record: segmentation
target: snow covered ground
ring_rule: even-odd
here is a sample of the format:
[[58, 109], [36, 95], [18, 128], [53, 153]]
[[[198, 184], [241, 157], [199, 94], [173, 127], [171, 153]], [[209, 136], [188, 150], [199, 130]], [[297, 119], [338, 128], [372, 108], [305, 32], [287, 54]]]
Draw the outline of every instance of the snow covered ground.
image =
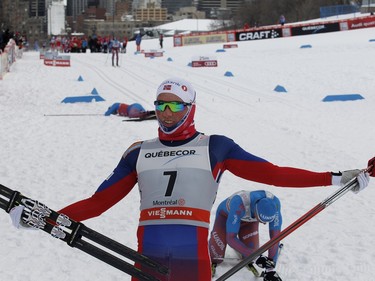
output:
[[[164, 40], [164, 57], [151, 59], [134, 53], [136, 44], [130, 41], [127, 54], [121, 54], [121, 68], [113, 68], [106, 54], [71, 54], [71, 68], [45, 66], [38, 53], [28, 52], [13, 67], [0, 84], [0, 182], [44, 203], [55, 210], [91, 195], [97, 187], [111, 172], [128, 146], [135, 141], [155, 137], [157, 133], [157, 121], [123, 122], [120, 116], [44, 116], [50, 114], [102, 114], [115, 102], [140, 103], [147, 109], [153, 109], [156, 88], [161, 81], [171, 76], [181, 76], [191, 81], [197, 90], [196, 128], [207, 134], [223, 134], [232, 138], [247, 150], [276, 164], [310, 169], [316, 171], [333, 171], [365, 167], [369, 158], [374, 156], [375, 68], [375, 42], [368, 41], [375, 38], [375, 28], [359, 30], [238, 43], [238, 47], [221, 52], [222, 44], [174, 48], [170, 37]], [[375, 259], [375, 247], [372, 241], [375, 225], [371, 219], [375, 214], [375, 207], [371, 199], [375, 197], [375, 181], [371, 180], [369, 188], [357, 195], [349, 193], [283, 240], [285, 246], [279, 260], [278, 271], [283, 280], [350, 281], [374, 280], [371, 262]], [[13, 227], [7, 214], [2, 212], [0, 216], [0, 279], [10, 281], [67, 281], [130, 281], [129, 276], [39, 231], [20, 231]], [[213, 221], [217, 204], [239, 189], [266, 189], [276, 194], [281, 200], [285, 227], [334, 192], [338, 187], [323, 187], [302, 189], [278, 188], [245, 181], [226, 173], [223, 178], [211, 217]], [[139, 194], [135, 187], [126, 198], [100, 217], [86, 221], [86, 225], [136, 249], [136, 233], [139, 211]], [[105, 102], [65, 104], [60, 102], [67, 96], [90, 95], [94, 87]], [[193, 56], [208, 56], [217, 58], [219, 66], [215, 68], [192, 68], [187, 65]], [[321, 102], [325, 96], [336, 94], [361, 94], [364, 100], [341, 102]], [[228, 280], [255, 280], [247, 270], [243, 269]], [[144, 40], [141, 47], [146, 50], [158, 48], [158, 40]], [[231, 265], [218, 266], [218, 277], [227, 270]], [[276, 85], [285, 86], [287, 93], [274, 92]], [[262, 241], [266, 241], [268, 237], [266, 228], [261, 228]], [[223, 76], [228, 71], [232, 72], [233, 77]], [[312, 48], [300, 49], [308, 43]], [[77, 81], [79, 76], [83, 78], [82, 82]]]

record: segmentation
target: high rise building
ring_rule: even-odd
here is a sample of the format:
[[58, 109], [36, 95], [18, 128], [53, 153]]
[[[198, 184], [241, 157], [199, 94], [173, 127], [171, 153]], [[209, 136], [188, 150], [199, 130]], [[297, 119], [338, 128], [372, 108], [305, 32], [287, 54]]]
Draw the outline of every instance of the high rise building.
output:
[[43, 40], [47, 38], [47, 4], [53, 0], [0, 0], [0, 27], [2, 30], [9, 29], [10, 32], [19, 33], [31, 44], [37, 40]]
[[89, 0], [88, 2], [88, 6], [91, 7], [99, 7], [100, 3], [100, 1], [98, 0]]
[[[107, 14], [112, 15], [114, 12], [115, 7], [117, 2], [124, 2], [124, 0], [99, 0], [99, 5], [101, 8], [105, 8], [107, 12]], [[129, 2], [131, 2], [131, 0], [126, 0]]]
[[42, 17], [46, 16], [46, 11], [47, 5], [45, 0], [29, 0], [29, 17]]
[[[0, 27], [3, 29], [9, 28], [12, 31], [16, 31], [21, 32], [26, 31], [30, 18], [36, 18], [40, 21], [45, 22], [46, 10], [46, 0], [0, 0]], [[44, 28], [41, 29], [44, 30]]]
[[67, 1], [66, 14], [67, 16], [71, 16], [75, 17], [82, 14], [87, 9], [89, 0], [69, 0]]
[[241, 7], [243, 3], [243, 0], [199, 0], [198, 3], [198, 10], [203, 11], [205, 12], [207, 17], [212, 18], [227, 18], [236, 13]]
[[176, 12], [181, 8], [186, 7], [190, 7], [194, 5], [194, 1], [192, 0], [178, 0], [180, 1], [172, 0], [162, 0], [161, 3], [162, 8], [166, 8], [169, 14], [172, 14]]
[[[132, 0], [133, 8], [136, 9], [145, 9], [151, 6], [153, 7], [151, 8], [161, 8], [161, 4], [162, 0]], [[179, 1], [181, 0], [177, 0]]]

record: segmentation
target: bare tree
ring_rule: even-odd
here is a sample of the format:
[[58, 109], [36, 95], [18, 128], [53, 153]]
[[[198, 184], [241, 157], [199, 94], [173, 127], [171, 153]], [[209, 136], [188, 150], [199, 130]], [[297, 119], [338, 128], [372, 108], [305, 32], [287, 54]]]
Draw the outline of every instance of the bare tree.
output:
[[361, 0], [276, 0], [278, 1], [270, 0], [245, 0], [242, 7], [234, 17], [233, 20], [235, 28], [242, 28], [245, 23], [251, 24], [249, 26], [266, 25], [277, 24], [279, 20], [280, 15], [284, 15], [287, 22], [294, 22], [312, 19], [320, 17], [320, 7], [324, 6], [343, 5], [360, 5]]

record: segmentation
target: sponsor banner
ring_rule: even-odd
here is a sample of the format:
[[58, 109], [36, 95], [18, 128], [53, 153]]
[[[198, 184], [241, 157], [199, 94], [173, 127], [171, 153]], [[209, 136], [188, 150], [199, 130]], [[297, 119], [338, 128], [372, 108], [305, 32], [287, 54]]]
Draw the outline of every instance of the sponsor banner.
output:
[[291, 32], [293, 36], [306, 35], [316, 34], [321, 33], [333, 32], [340, 31], [340, 26], [339, 22], [335, 22], [333, 23], [321, 23], [312, 25], [302, 26], [297, 26], [291, 27]]
[[161, 57], [163, 56], [163, 52], [161, 51], [153, 50], [149, 50], [151, 51], [145, 51], [144, 53], [145, 57]]
[[340, 29], [341, 31], [345, 31], [349, 29], [348, 24], [348, 22], [344, 21], [345, 22], [340, 22]]
[[353, 29], [367, 28], [371, 27], [375, 27], [375, 17], [366, 17], [368, 18], [356, 19], [351, 19], [347, 20], [348, 28], [348, 29], [352, 30]]
[[39, 59], [44, 59], [45, 57], [45, 53], [47, 53], [43, 50], [42, 49], [39, 53]]
[[45, 52], [45, 58], [53, 59], [54, 58], [58, 55], [58, 52], [56, 51], [47, 51], [49, 52]]
[[236, 40], [236, 34], [233, 30], [232, 32], [228, 31], [226, 35], [227, 35], [227, 42], [235, 42]]
[[44, 52], [44, 58], [49, 59], [53, 59], [57, 57], [58, 56], [58, 52], [56, 51], [47, 51], [49, 52]]
[[290, 37], [292, 35], [291, 32], [291, 28], [287, 27], [285, 28], [283, 28], [282, 31], [282, 37]]
[[238, 48], [238, 44], [224, 44], [223, 47], [224, 49], [233, 48]]
[[202, 36], [190, 36], [182, 38], [182, 45], [198, 45], [203, 44], [205, 43], [203, 39], [203, 38], [200, 37]]
[[270, 39], [281, 37], [282, 37], [282, 32], [281, 28], [271, 28], [269, 29], [262, 29], [247, 31], [240, 31], [236, 33], [236, 41], [249, 41], [253, 40]]
[[192, 67], [217, 67], [218, 65], [217, 60], [209, 60], [205, 61], [192, 61]]
[[198, 57], [193, 57], [192, 60], [192, 67], [217, 67], [218, 65], [217, 59], [216, 58], [211, 56], [212, 57], [206, 56], [200, 56]]
[[70, 56], [66, 55], [55, 56], [54, 54], [45, 53], [44, 63], [45, 65], [50, 66], [69, 67], [71, 66], [70, 61]]
[[181, 38], [182, 40], [181, 44], [184, 45], [196, 45], [212, 43], [220, 43], [227, 42], [227, 36], [226, 32], [221, 34], [214, 34], [194, 35], [189, 35]]
[[44, 59], [44, 64], [48, 66], [57, 66], [64, 67], [68, 67], [72, 66], [70, 64], [70, 60], [58, 60]]
[[173, 37], [174, 47], [181, 47], [182, 45], [182, 35], [176, 35]]

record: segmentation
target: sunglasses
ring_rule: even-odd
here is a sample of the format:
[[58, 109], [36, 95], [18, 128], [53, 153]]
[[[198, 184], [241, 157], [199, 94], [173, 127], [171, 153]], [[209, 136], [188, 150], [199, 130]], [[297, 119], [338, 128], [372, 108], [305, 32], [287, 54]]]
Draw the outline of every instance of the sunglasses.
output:
[[154, 103], [155, 107], [156, 110], [158, 111], [165, 112], [167, 105], [171, 111], [175, 113], [178, 112], [180, 112], [184, 110], [185, 106], [189, 106], [193, 104], [191, 103], [189, 103], [177, 101], [168, 101], [170, 102], [156, 100]]

